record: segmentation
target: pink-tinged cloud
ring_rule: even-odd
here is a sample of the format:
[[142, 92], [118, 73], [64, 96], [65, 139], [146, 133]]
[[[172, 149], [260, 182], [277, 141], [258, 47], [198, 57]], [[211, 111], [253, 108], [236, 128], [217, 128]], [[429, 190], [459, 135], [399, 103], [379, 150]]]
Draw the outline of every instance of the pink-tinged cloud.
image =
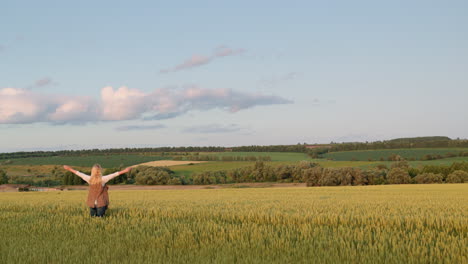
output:
[[247, 51], [244, 49], [232, 49], [228, 47], [224, 46], [219, 46], [221, 47], [216, 48], [214, 54], [214, 56], [219, 57], [229, 56], [242, 54], [243, 53]]
[[146, 94], [136, 89], [130, 89], [126, 87], [121, 87], [114, 91], [113, 87], [105, 87], [101, 90], [102, 112], [102, 120], [127, 120], [139, 118], [140, 114], [144, 112], [146, 108], [145, 104], [141, 104], [145, 99]]
[[141, 119], [148, 120], [156, 120], [174, 118], [193, 110], [207, 111], [214, 109], [221, 109], [233, 113], [245, 109], [263, 105], [286, 104], [292, 103], [292, 101], [276, 96], [265, 95], [240, 92], [229, 89], [206, 89], [193, 86], [185, 89], [157, 89], [152, 92], [146, 93], [137, 89], [122, 87], [115, 89], [111, 87], [104, 87], [101, 91], [101, 97], [97, 100], [87, 97], [56, 95], [48, 95], [40, 94], [30, 90], [11, 88], [0, 89], [0, 124], [11, 124], [45, 122], [57, 124], [94, 122], [101, 121], [115, 121]]
[[208, 57], [200, 55], [193, 55], [192, 57], [188, 59], [184, 62], [172, 68], [164, 69], [163, 69], [159, 72], [164, 73], [173, 72], [189, 68], [191, 68], [203, 65], [208, 63], [213, 59], [210, 57]]
[[77, 122], [87, 122], [96, 120], [97, 106], [94, 101], [89, 98], [84, 97], [56, 96], [48, 96], [36, 93], [29, 90], [10, 88], [0, 89], [0, 123], [12, 124], [44, 122], [60, 123]]
[[174, 72], [178, 71], [192, 68], [204, 65], [209, 63], [218, 58], [222, 57], [238, 55], [247, 51], [244, 49], [232, 49], [225, 46], [220, 46], [214, 50], [213, 54], [207, 56], [201, 55], [194, 55], [190, 58], [184, 61], [184, 62], [173, 67], [162, 69], [161, 68], [160, 73], [165, 73]]

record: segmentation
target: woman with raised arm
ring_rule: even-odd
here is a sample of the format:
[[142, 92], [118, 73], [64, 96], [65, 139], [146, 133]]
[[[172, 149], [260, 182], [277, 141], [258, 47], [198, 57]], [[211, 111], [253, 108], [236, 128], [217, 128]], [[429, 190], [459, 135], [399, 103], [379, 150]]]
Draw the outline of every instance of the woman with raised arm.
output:
[[73, 173], [81, 178], [89, 184], [89, 191], [87, 200], [87, 204], [90, 208], [90, 215], [92, 216], [103, 217], [107, 208], [109, 204], [108, 187], [106, 183], [112, 179], [122, 174], [129, 172], [132, 169], [129, 167], [121, 171], [117, 172], [104, 176], [102, 176], [102, 167], [98, 164], [94, 164], [91, 171], [91, 176], [85, 174], [74, 169], [66, 165], [62, 166], [67, 170]]

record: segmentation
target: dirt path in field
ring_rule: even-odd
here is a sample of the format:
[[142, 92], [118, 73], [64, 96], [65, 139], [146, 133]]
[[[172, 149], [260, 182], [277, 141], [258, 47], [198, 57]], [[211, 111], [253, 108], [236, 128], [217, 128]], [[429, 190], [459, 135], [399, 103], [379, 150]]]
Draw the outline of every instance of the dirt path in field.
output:
[[235, 184], [209, 185], [156, 185], [150, 186], [128, 185], [111, 185], [108, 187], [113, 189], [111, 190], [183, 190], [188, 189], [186, 190], [195, 189], [214, 189], [237, 188], [274, 188], [297, 187], [306, 187], [306, 183], [237, 183]]
[[141, 166], [139, 165], [148, 166], [167, 166], [184, 165], [192, 163], [192, 164], [203, 163], [208, 162], [206, 161], [183, 161], [165, 160], [158, 160], [160, 161], [155, 161], [143, 163], [131, 166], [132, 167]]
[[[144, 185], [109, 185], [109, 190], [184, 190], [207, 189], [217, 189], [240, 188], [276, 188], [299, 187], [306, 187], [306, 183], [237, 183], [235, 184], [209, 185], [150, 185], [152, 186]], [[15, 192], [20, 185], [6, 184], [4, 185], [0, 185], [0, 192]], [[63, 186], [63, 191], [72, 190], [88, 190], [88, 185], [71, 185], [69, 186]], [[51, 188], [46, 188], [36, 187], [45, 191], [60, 191], [59, 189]]]

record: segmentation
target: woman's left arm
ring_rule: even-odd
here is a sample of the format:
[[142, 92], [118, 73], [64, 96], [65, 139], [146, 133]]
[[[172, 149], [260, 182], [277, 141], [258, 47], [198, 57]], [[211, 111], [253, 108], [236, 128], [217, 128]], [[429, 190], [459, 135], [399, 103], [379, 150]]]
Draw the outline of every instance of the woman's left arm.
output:
[[130, 172], [131, 168], [132, 167], [129, 167], [125, 169], [108, 175], [102, 177], [102, 181], [103, 183], [107, 183], [107, 182], [120, 175], [124, 174], [128, 172]]

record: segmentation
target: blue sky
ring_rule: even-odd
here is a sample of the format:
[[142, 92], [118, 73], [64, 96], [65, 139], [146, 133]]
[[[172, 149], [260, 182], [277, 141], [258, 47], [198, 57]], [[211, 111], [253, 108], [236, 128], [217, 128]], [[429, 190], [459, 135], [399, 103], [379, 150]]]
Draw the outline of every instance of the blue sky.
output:
[[300, 1], [148, 1], [1, 1], [0, 6], [0, 152], [24, 150], [84, 148], [208, 145], [294, 144], [299, 142], [322, 143], [333, 141], [370, 141], [399, 137], [441, 135], [468, 138], [468, 113], [465, 102], [468, 95], [468, 1]]

